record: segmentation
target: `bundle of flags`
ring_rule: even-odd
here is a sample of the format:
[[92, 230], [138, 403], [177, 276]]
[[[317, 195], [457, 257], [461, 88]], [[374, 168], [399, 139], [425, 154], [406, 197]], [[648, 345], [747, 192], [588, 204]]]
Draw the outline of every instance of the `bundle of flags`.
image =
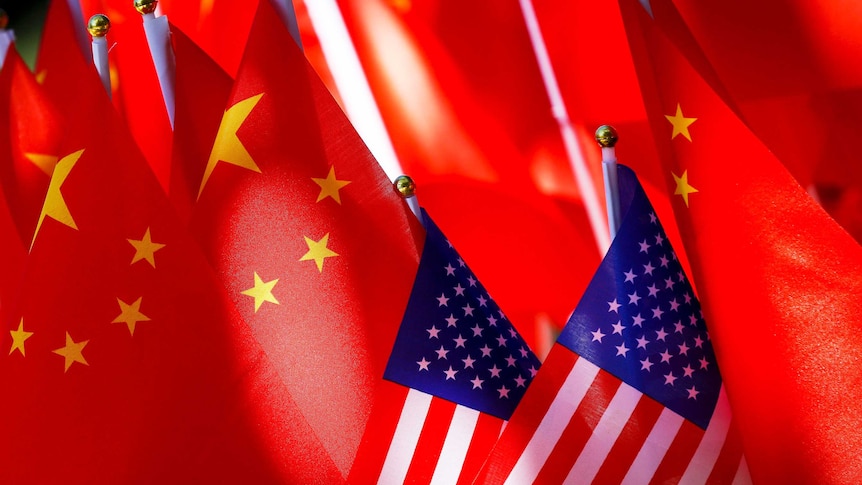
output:
[[[0, 380], [6, 390], [0, 404], [0, 483], [244, 482], [259, 483], [854, 483], [862, 480], [862, 327], [862, 251], [851, 215], [858, 176], [832, 179], [832, 154], [854, 155], [840, 143], [792, 138], [770, 112], [811, 127], [851, 120], [854, 72], [809, 45], [823, 69], [809, 73], [824, 91], [802, 95], [792, 79], [763, 92], [742, 84], [723, 35], [705, 16], [732, 16], [734, 1], [722, 5], [624, 0], [601, 12], [588, 2], [480, 4], [370, 0], [210, 2], [51, 0], [33, 70], [21, 58], [11, 30], [0, 28], [0, 339]], [[581, 70], [596, 49], [575, 40], [598, 31], [611, 64], [614, 96], [593, 95], [608, 80]], [[98, 73], [83, 19], [107, 13], [109, 71]], [[602, 204], [601, 157], [615, 176], [618, 227]], [[624, 142], [599, 150], [589, 128], [607, 121], [616, 125]], [[392, 184], [404, 170], [419, 184]], [[834, 18], [827, 6], [798, 10]]]

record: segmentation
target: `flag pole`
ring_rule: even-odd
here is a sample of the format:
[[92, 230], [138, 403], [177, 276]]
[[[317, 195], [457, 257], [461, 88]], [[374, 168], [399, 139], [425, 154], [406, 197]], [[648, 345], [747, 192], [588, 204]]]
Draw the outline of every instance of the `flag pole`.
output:
[[273, 0], [273, 4], [282, 20], [285, 24], [290, 34], [300, 49], [303, 49], [298, 23], [292, 0]]
[[107, 44], [106, 35], [110, 28], [110, 20], [105, 14], [95, 14], [88, 20], [87, 29], [92, 37], [92, 47], [93, 61], [109, 99], [112, 95]]
[[6, 55], [8, 50], [15, 40], [14, 33], [11, 29], [7, 29], [9, 21], [8, 14], [2, 9], [0, 9], [0, 68], [4, 64]]
[[407, 203], [409, 207], [422, 225], [424, 226], [424, 218], [423, 220], [421, 209], [415, 194], [416, 188], [415, 184], [411, 177], [404, 175], [399, 175], [392, 184]]
[[151, 56], [155, 67], [168, 116], [172, 129], [174, 125], [175, 105], [174, 82], [175, 78], [176, 62], [170, 38], [170, 29], [167, 17], [163, 16], [155, 17], [155, 11], [159, 0], [135, 0], [134, 5], [136, 9], [142, 16], [144, 29]]
[[617, 177], [617, 161], [615, 153], [615, 145], [618, 140], [618, 135], [615, 129], [609, 125], [602, 125], [596, 130], [595, 137], [597, 142], [601, 148], [602, 158], [602, 163], [609, 232], [612, 241], [616, 234], [620, 226], [621, 220], [618, 184]]

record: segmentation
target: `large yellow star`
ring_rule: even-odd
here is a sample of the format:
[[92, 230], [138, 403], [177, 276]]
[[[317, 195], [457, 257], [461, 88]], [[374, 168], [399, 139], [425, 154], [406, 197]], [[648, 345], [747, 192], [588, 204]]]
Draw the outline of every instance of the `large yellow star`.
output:
[[31, 244], [31, 250], [45, 217], [50, 217], [63, 224], [77, 230], [77, 226], [73, 219], [60, 190], [62, 185], [85, 150], [80, 150], [62, 158], [56, 165], [53, 172], [45, 198], [43, 206]]
[[319, 241], [315, 241], [307, 237], [304, 237], [306, 243], [309, 249], [300, 259], [299, 261], [314, 260], [321, 274], [325, 258], [339, 256], [339, 255], [327, 247], [329, 235], [328, 233]]
[[74, 342], [68, 332], [66, 332], [66, 343], [64, 347], [54, 350], [53, 352], [64, 357], [65, 361], [65, 368], [64, 372], [67, 372], [71, 365], [76, 362], [86, 365], [89, 365], [81, 352], [90, 340], [86, 340], [79, 342]]
[[316, 202], [319, 202], [327, 197], [331, 197], [339, 204], [341, 203], [340, 198], [339, 190], [352, 182], [345, 180], [337, 180], [332, 166], [326, 178], [316, 178], [312, 177], [312, 180], [322, 188], [317, 198]]
[[238, 102], [226, 110], [218, 130], [211, 153], [208, 160], [198, 194], [198, 199], [219, 161], [228, 163], [260, 173], [260, 170], [238, 137], [237, 132], [245, 121], [264, 93], [256, 95]]
[[151, 241], [150, 228], [148, 226], [141, 240], [129, 239], [126, 240], [135, 248], [135, 253], [130, 264], [133, 264], [138, 261], [143, 260], [147, 260], [154, 269], [155, 265], [154, 253], [167, 245]]
[[23, 155], [47, 175], [50, 177], [58, 160], [58, 156], [51, 155], [32, 153], [26, 153]]
[[144, 321], [150, 321], [150, 318], [140, 312], [142, 297], [140, 297], [130, 305], [118, 298], [116, 298], [121, 310], [121, 314], [114, 319], [111, 323], [126, 323], [132, 336], [134, 333], [136, 323]]
[[681, 134], [690, 141], [692, 140], [689, 132], [688, 127], [698, 119], [696, 118], [687, 118], [683, 116], [680, 105], [678, 102], [676, 113], [675, 115], [665, 115], [666, 119], [671, 123], [673, 128], [672, 133], [672, 139]]
[[255, 271], [254, 273], [254, 286], [251, 288], [240, 292], [244, 295], [250, 296], [254, 298], [255, 312], [256, 313], [265, 301], [275, 304], [279, 304], [279, 303], [272, 293], [273, 287], [277, 284], [279, 280], [275, 279], [265, 283]]
[[20, 322], [17, 330], [10, 331], [13, 340], [9, 355], [11, 355], [16, 349], [19, 350], [22, 356], [25, 356], [25, 341], [33, 335], [33, 332], [24, 331], [23, 326], [23, 317]]
[[672, 172], [676, 186], [675, 190], [674, 195], [681, 195], [687, 207], [689, 206], [689, 201], [688, 197], [690, 193], [698, 192], [698, 190], [689, 184], [687, 178], [687, 169], [679, 177]]

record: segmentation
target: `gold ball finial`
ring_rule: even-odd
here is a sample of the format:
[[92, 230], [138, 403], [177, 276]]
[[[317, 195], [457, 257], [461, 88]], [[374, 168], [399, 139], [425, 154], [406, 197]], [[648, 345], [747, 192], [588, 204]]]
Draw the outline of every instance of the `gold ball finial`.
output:
[[105, 14], [95, 14], [88, 20], [87, 29], [92, 37], [104, 37], [110, 28], [110, 20]]
[[8, 25], [9, 22], [9, 18], [7, 13], [2, 9], [0, 9], [0, 30], [6, 29]]
[[595, 138], [600, 147], [605, 148], [613, 148], [618, 140], [618, 135], [616, 131], [612, 126], [608, 125], [602, 125], [597, 129], [595, 134]]
[[142, 15], [152, 13], [154, 12], [158, 3], [158, 0], [135, 0], [134, 5], [135, 9]]
[[400, 193], [403, 198], [411, 197], [415, 195], [415, 184], [411, 177], [404, 175], [400, 175], [402, 176], [397, 177], [394, 183], [395, 189]]

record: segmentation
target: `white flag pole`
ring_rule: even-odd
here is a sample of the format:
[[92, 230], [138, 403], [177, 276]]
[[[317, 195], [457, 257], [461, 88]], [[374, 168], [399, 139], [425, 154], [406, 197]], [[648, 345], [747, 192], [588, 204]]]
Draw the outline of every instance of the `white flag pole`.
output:
[[407, 203], [409, 207], [422, 225], [424, 226], [424, 220], [422, 214], [421, 209], [415, 194], [416, 188], [415, 184], [411, 177], [405, 175], [397, 176], [393, 184], [393, 185], [402, 197]]
[[108, 52], [106, 35], [110, 28], [110, 21], [107, 16], [100, 14], [95, 14], [88, 21], [87, 28], [92, 38], [92, 47], [93, 61], [105, 89], [109, 98], [112, 96], [112, 92], [108, 56]]
[[608, 225], [611, 242], [616, 234], [620, 226], [621, 220], [618, 183], [617, 178], [617, 161], [615, 153], [615, 145], [618, 139], [617, 131], [611, 126], [607, 125], [602, 125], [597, 130], [595, 136], [596, 140], [601, 148], [602, 154], [602, 164], [604, 179], [605, 195], [608, 219]]
[[175, 94], [174, 89], [176, 62], [171, 42], [169, 22], [166, 16], [155, 16], [158, 0], [135, 0], [134, 5], [136, 9], [142, 16], [144, 29], [151, 56], [155, 67], [168, 116], [172, 129], [174, 125], [175, 109]]
[[11, 29], [7, 29], [9, 20], [8, 14], [2, 9], [0, 9], [0, 69], [3, 66], [7, 52], [15, 40], [14, 33]]
[[520, 4], [528, 32], [551, 105], [551, 111], [559, 126], [564, 144], [587, 214], [598, 248], [601, 254], [605, 253], [610, 244], [610, 240], [606, 231], [599, 199], [570, 119], [560, 90], [531, 0], [520, 0]]

